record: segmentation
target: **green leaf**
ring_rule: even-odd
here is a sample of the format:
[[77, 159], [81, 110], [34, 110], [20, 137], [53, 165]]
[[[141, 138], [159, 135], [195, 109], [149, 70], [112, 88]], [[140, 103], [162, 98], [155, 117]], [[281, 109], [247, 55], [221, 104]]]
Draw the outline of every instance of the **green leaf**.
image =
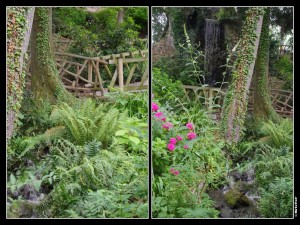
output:
[[140, 143], [140, 140], [138, 138], [130, 136], [129, 138], [133, 143], [138, 144]]
[[38, 181], [33, 182], [33, 185], [36, 190], [36, 191], [40, 191], [39, 190], [41, 186], [42, 180], [38, 180]]
[[129, 131], [125, 130], [120, 130], [116, 132], [115, 135], [117, 136], [121, 136], [127, 133]]
[[12, 173], [10, 176], [10, 180], [12, 184], [15, 184], [16, 183], [16, 179], [14, 175]]

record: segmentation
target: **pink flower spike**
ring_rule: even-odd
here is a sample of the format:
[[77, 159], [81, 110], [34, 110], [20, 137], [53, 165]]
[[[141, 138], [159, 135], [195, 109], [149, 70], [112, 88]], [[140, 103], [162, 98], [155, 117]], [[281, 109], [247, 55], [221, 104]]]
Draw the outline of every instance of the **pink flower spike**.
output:
[[188, 145], [184, 145], [184, 147], [183, 145], [184, 149], [188, 149], [189, 148]]
[[173, 174], [175, 171], [174, 167], [173, 169], [172, 167], [170, 170], [170, 174], [171, 172]]
[[156, 112], [159, 108], [159, 106], [154, 102], [152, 102], [152, 111]]
[[196, 133], [192, 132], [190, 132], [187, 134], [187, 138], [190, 140], [194, 139], [195, 137], [196, 139]]
[[186, 126], [188, 129], [193, 130], [193, 124], [190, 122], [186, 124]]
[[167, 148], [170, 150], [168, 151], [173, 151], [175, 149], [175, 145], [171, 143], [170, 142], [167, 146]]
[[176, 137], [178, 141], [182, 141], [184, 139], [179, 135], [176, 136]]
[[167, 130], [168, 130], [174, 126], [169, 122], [167, 122], [161, 126], [163, 127], [163, 128]]
[[176, 176], [179, 175], [179, 171], [177, 170], [175, 171], [174, 172], [173, 174]]
[[162, 115], [163, 117], [163, 113], [161, 112], [156, 112], [154, 115], [155, 117], [159, 119]]
[[170, 138], [169, 143], [174, 144], [175, 145], [177, 141], [176, 138]]
[[161, 121], [166, 121], [166, 117], [162, 117], [164, 118], [161, 118]]

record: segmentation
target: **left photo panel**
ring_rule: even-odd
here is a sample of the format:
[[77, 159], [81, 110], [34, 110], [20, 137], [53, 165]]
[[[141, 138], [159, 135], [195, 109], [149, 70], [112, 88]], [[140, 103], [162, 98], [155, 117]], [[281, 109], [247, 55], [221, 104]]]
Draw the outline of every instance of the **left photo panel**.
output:
[[7, 146], [6, 150], [7, 198], [6, 206], [7, 218], [149, 218], [149, 162], [148, 158], [149, 146], [148, 107], [149, 98], [148, 21], [149, 7], [98, 6], [94, 7], [11, 7], [6, 8], [7, 37], [6, 64], [6, 138]]

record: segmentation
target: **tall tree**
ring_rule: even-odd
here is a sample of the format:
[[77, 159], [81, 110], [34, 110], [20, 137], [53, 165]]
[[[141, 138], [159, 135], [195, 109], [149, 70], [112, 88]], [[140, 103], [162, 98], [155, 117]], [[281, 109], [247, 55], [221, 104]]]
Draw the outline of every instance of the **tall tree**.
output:
[[237, 52], [237, 57], [232, 74], [232, 81], [226, 96], [222, 111], [221, 131], [223, 131], [225, 139], [229, 142], [238, 142], [241, 136], [247, 109], [248, 95], [250, 85], [253, 73], [255, 60], [257, 53], [263, 18], [265, 7], [252, 7], [246, 11], [246, 18], [243, 25], [242, 30], [240, 43]]
[[64, 87], [62, 82], [59, 77], [58, 70], [57, 70], [54, 56], [52, 38], [52, 7], [37, 7], [35, 12], [32, 29], [31, 42], [31, 84], [33, 95], [37, 104], [38, 104], [46, 100], [52, 103], [56, 102], [57, 98], [59, 98], [63, 101], [70, 101], [73, 97]]
[[12, 136], [15, 126], [16, 117], [19, 111], [21, 104], [25, 82], [24, 60], [27, 49], [29, 43], [35, 9], [34, 7], [8, 7], [7, 14], [8, 19], [7, 24], [7, 125], [6, 136], [8, 139]]
[[118, 24], [119, 24], [123, 23], [124, 19], [124, 9], [122, 8], [120, 8], [118, 12], [117, 19]]
[[278, 121], [279, 117], [275, 111], [271, 103], [269, 91], [268, 79], [269, 61], [269, 51], [270, 41], [269, 36], [270, 14], [270, 8], [267, 8], [265, 15], [264, 13], [263, 21], [260, 38], [258, 51], [256, 60], [254, 73], [253, 77], [254, 91], [254, 116], [255, 124], [259, 125], [260, 122], [270, 119], [274, 121]]

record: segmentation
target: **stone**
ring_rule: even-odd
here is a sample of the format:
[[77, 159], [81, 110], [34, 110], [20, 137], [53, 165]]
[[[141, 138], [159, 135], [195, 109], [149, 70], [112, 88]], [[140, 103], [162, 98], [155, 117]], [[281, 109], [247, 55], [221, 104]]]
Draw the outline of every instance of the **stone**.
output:
[[247, 196], [243, 195], [242, 194], [238, 200], [238, 204], [239, 203], [244, 206], [248, 206], [251, 205], [251, 201], [249, 200]]
[[237, 205], [238, 201], [242, 194], [242, 193], [237, 190], [238, 189], [233, 188], [231, 189], [227, 192], [225, 193], [224, 197], [225, 201], [231, 208], [235, 208]]

